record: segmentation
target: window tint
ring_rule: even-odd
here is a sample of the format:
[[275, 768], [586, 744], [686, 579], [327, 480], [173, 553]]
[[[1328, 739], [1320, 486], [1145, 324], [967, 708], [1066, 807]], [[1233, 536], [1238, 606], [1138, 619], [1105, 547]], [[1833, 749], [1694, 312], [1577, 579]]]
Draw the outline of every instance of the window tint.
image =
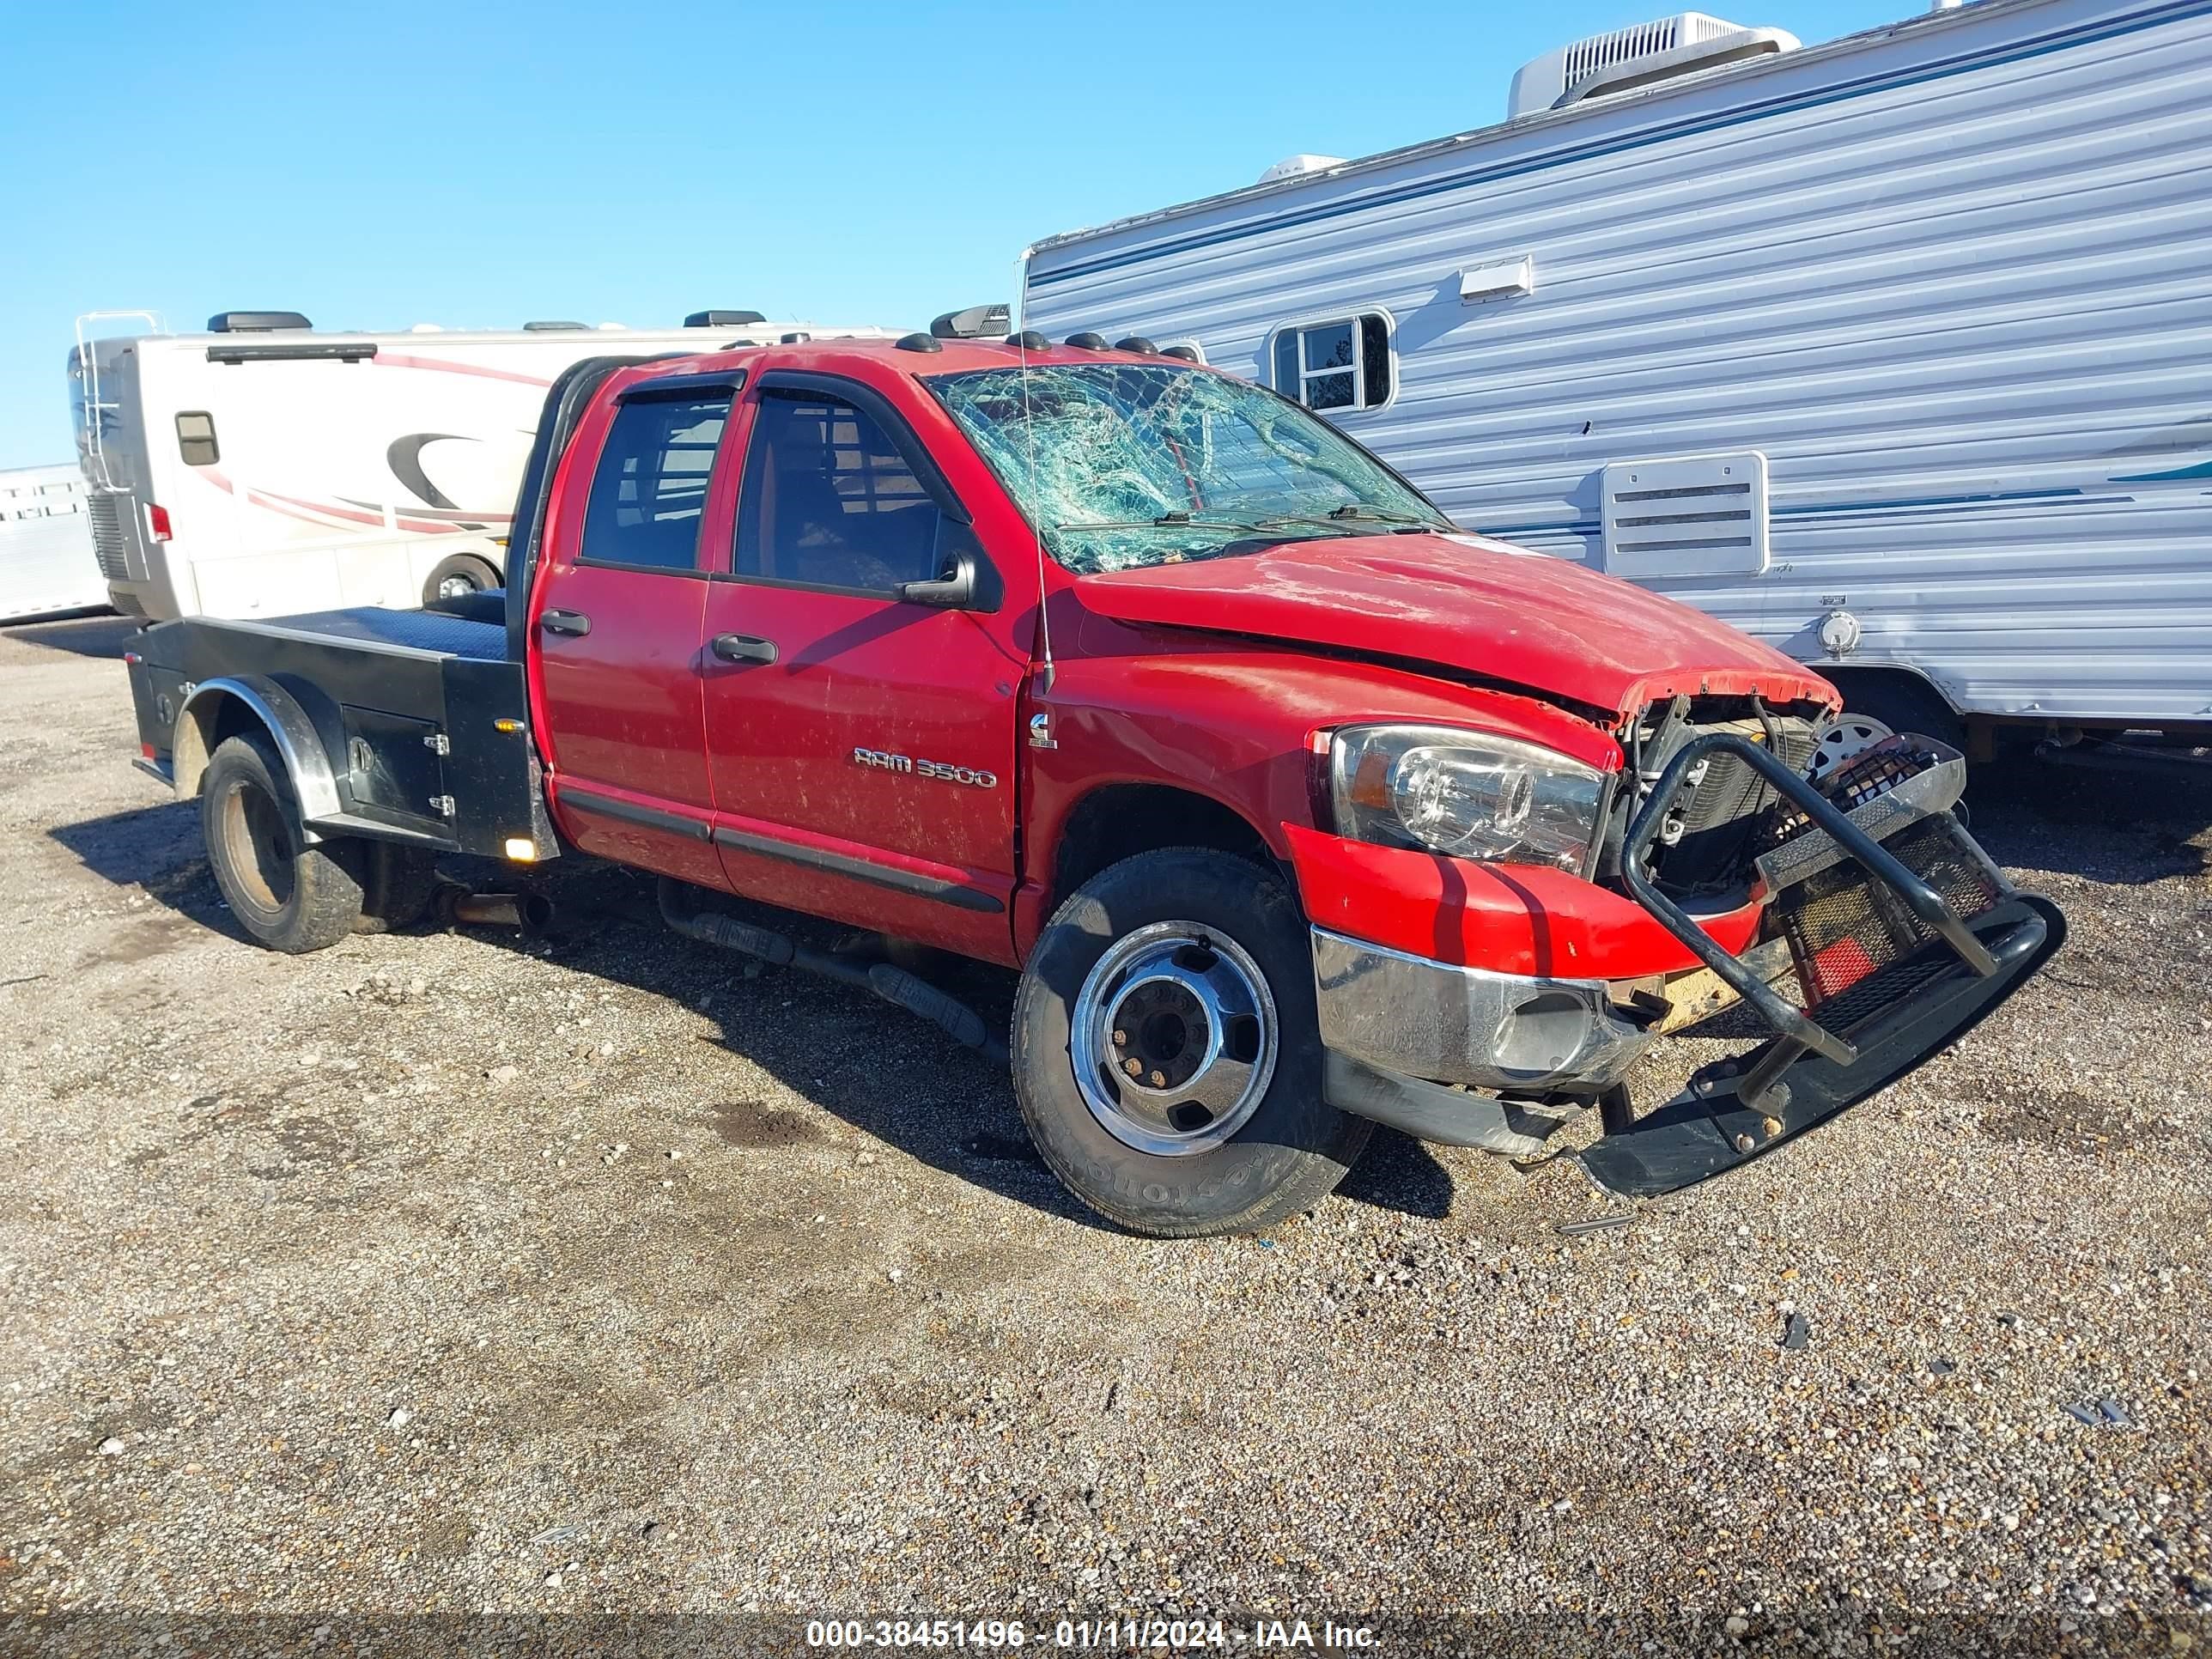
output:
[[1391, 392], [1390, 331], [1387, 318], [1371, 312], [1339, 319], [1284, 327], [1273, 337], [1273, 373], [1275, 389], [1316, 410], [1370, 409], [1388, 401]]
[[213, 465], [220, 459], [220, 452], [211, 414], [205, 411], [180, 411], [175, 417], [175, 426], [182, 459], [187, 465], [196, 466]]
[[728, 415], [732, 398], [726, 392], [696, 398], [629, 400], [619, 404], [593, 479], [587, 510], [581, 556], [586, 562], [681, 569], [694, 568], [700, 526], [715, 452]]
[[874, 418], [842, 400], [772, 387], [764, 388], [752, 432], [740, 498], [735, 569], [739, 575], [832, 587], [889, 592], [902, 582], [935, 579], [940, 512]]

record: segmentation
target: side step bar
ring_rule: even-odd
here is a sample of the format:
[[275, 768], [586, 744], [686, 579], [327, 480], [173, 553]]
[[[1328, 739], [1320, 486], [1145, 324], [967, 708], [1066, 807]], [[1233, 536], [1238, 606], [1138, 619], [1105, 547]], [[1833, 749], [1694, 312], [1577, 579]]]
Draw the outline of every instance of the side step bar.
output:
[[697, 890], [665, 876], [659, 880], [658, 898], [662, 919], [673, 931], [695, 940], [757, 957], [775, 965], [793, 967], [869, 991], [884, 1000], [931, 1023], [958, 1042], [1001, 1064], [1009, 1059], [1005, 1040], [993, 1037], [981, 1016], [969, 1006], [893, 963], [862, 960], [806, 946], [780, 933], [697, 907], [690, 896]]

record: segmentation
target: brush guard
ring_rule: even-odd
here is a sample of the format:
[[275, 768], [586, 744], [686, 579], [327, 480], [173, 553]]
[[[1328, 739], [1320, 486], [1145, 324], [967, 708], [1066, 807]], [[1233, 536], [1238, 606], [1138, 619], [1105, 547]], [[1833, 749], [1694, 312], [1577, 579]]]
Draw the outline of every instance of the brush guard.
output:
[[[2053, 903], [2012, 887], [1949, 811], [1964, 785], [1964, 763], [1956, 752], [1917, 734], [1887, 738], [1817, 786], [1757, 744], [1733, 733], [1705, 733], [1678, 750], [1626, 835], [1622, 876], [1630, 894], [1774, 1029], [1776, 1035], [1747, 1054], [1703, 1067], [1680, 1094], [1645, 1115], [1632, 1116], [1624, 1087], [1603, 1102], [1607, 1133], [1579, 1155], [1597, 1184], [1624, 1197], [1656, 1197], [1723, 1174], [1837, 1116], [1942, 1050], [2002, 1002], [2063, 943], [2065, 920]], [[1796, 1006], [1717, 943], [1644, 873], [1644, 857], [1692, 770], [1724, 752], [1754, 769], [1784, 798], [1762, 827], [1757, 866], [1772, 896], [1772, 914], [1790, 947], [1807, 1006]]]

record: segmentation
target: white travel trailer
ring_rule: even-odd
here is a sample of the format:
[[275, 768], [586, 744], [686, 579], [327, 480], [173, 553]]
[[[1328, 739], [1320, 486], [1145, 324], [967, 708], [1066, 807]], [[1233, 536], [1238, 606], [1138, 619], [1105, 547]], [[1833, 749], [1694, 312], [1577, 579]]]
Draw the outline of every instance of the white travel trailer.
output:
[[1984, 755], [2005, 723], [2070, 743], [2084, 732], [2159, 728], [2202, 743], [2212, 726], [2212, 0], [1980, 0], [1820, 46], [1692, 14], [1573, 45], [1522, 70], [1505, 122], [1359, 161], [1297, 156], [1249, 188], [1041, 242], [1027, 256], [1023, 326], [1183, 345], [1327, 412], [1474, 529], [1617, 573], [1705, 608], [1820, 667], [1865, 712], [1940, 734], [1965, 727]]
[[76, 466], [64, 465], [0, 471], [0, 623], [106, 606], [109, 603], [106, 584], [95, 564], [82, 479]]
[[[69, 364], [76, 428], [100, 570], [116, 608], [140, 617], [278, 616], [360, 604], [408, 607], [500, 582], [510, 511], [548, 386], [571, 363], [597, 355], [656, 356], [811, 337], [888, 337], [890, 331], [769, 321], [753, 311], [696, 313], [681, 329], [650, 331], [549, 322], [505, 331], [417, 329], [403, 333], [317, 332], [296, 313], [229, 313], [211, 319], [206, 334], [167, 335], [148, 313], [97, 313], [82, 320]], [[93, 338], [100, 324], [138, 317], [155, 332]]]

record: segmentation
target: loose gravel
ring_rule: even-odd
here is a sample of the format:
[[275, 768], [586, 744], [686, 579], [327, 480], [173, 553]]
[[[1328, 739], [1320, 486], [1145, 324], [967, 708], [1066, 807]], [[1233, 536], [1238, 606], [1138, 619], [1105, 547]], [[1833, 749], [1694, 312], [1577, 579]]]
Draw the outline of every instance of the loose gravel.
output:
[[[0, 1099], [0, 1633], [57, 1651], [432, 1650], [441, 1642], [581, 1651], [616, 1620], [669, 1614], [641, 1638], [707, 1652], [801, 1647], [809, 1617], [1220, 1618], [1233, 1649], [1274, 1619], [1368, 1626], [1380, 1650], [1702, 1651], [1747, 1648], [2212, 1651], [2212, 1462], [2204, 1291], [2212, 1197], [2212, 791], [2024, 767], [1976, 787], [1976, 829], [1999, 861], [2069, 910], [2065, 953], [1957, 1051], [1767, 1163], [1586, 1232], [1609, 1208], [1568, 1163], [1535, 1170], [1382, 1135], [1341, 1194], [1268, 1238], [1165, 1243], [1105, 1230], [1068, 1200], [1029, 1152], [1004, 1074], [863, 994], [744, 965], [647, 926], [648, 898], [617, 872], [550, 877], [561, 917], [543, 939], [489, 929], [361, 937], [306, 959], [251, 947], [220, 907], [191, 808], [136, 771], [118, 623], [98, 618], [0, 634], [0, 1010], [9, 1039]], [[1011, 985], [974, 969], [962, 988], [1001, 1018]]]

